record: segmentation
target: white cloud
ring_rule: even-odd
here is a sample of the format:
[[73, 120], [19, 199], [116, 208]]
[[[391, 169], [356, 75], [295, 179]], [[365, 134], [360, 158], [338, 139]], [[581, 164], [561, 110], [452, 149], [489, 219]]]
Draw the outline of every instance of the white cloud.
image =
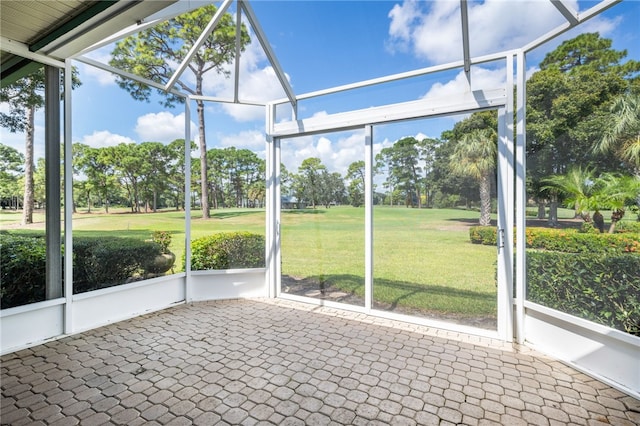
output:
[[309, 136], [290, 139], [286, 139], [282, 141], [282, 161], [290, 172], [297, 172], [298, 168], [305, 159], [312, 157], [318, 157], [330, 172], [338, 172], [344, 176], [350, 164], [356, 161], [364, 160], [364, 130], [349, 133]]
[[[487, 0], [483, 2], [468, 2], [471, 56], [476, 56], [518, 48], [525, 45], [565, 22], [559, 11], [550, 2], [532, 1], [519, 1]], [[409, 51], [416, 57], [435, 63], [445, 63], [462, 59], [461, 23], [459, 2], [450, 1], [434, 2], [419, 2], [415, 0], [405, 0], [401, 5], [396, 4], [389, 13], [390, 18], [388, 47], [393, 51]], [[597, 17], [580, 27], [578, 31], [599, 31], [602, 35], [610, 32], [618, 23], [618, 19], [609, 20], [603, 17]], [[571, 8], [578, 10], [577, 0], [570, 0], [566, 3]]]
[[[114, 74], [84, 63], [79, 63], [78, 69], [79, 67], [82, 81], [84, 75], [95, 81], [102, 86], [108, 86], [115, 85], [116, 78]], [[111, 52], [114, 46], [106, 46], [90, 52], [86, 54], [87, 57], [103, 64], [107, 64], [111, 58]]]
[[[135, 129], [140, 141], [170, 142], [176, 139], [184, 139], [185, 121], [185, 117], [184, 112], [176, 115], [166, 111], [156, 113], [151, 113], [138, 117]], [[197, 126], [191, 121], [191, 139], [194, 140], [198, 138]]]
[[[506, 75], [505, 68], [500, 68], [491, 70], [489, 69], [476, 66], [471, 68], [471, 86], [472, 90], [477, 89], [490, 89], [503, 87], [506, 80]], [[434, 83], [423, 98], [446, 98], [463, 93], [468, 92], [468, 83], [464, 71], [460, 71], [455, 78], [445, 83]]]
[[[265, 102], [282, 98], [286, 96], [273, 68], [268, 62], [255, 34], [251, 34], [251, 42], [240, 55], [240, 66], [239, 72], [240, 76], [238, 98], [243, 101]], [[225, 69], [230, 72], [231, 77], [227, 78], [222, 75], [210, 73], [203, 83], [203, 92], [208, 95], [232, 100], [234, 96], [234, 82], [235, 64], [229, 64]], [[222, 109], [237, 121], [245, 121], [262, 120], [265, 116], [264, 107], [239, 105], [226, 103], [221, 105]], [[290, 76], [285, 75], [288, 81]], [[193, 79], [193, 75], [188, 78]]]
[[91, 135], [87, 135], [83, 136], [79, 143], [82, 143], [88, 145], [94, 148], [100, 148], [112, 146], [115, 146], [121, 143], [135, 143], [135, 141], [128, 137], [117, 134], [112, 133], [106, 130], [100, 131], [94, 131]]
[[265, 146], [265, 140], [266, 140], [264, 132], [256, 130], [246, 130], [239, 133], [228, 135], [223, 135], [219, 137], [220, 145], [224, 147], [235, 147], [239, 149], [249, 149], [264, 156]]

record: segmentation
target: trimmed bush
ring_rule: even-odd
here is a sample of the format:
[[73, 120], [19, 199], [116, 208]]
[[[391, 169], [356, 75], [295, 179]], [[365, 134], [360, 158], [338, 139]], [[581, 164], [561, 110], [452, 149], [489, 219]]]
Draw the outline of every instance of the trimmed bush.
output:
[[[144, 276], [156, 257], [161, 254], [163, 248], [158, 244], [129, 238], [107, 237], [78, 237], [74, 239], [73, 262], [73, 290], [75, 294], [122, 284]], [[3, 309], [46, 300], [46, 241], [43, 235], [31, 236], [0, 233], [0, 284], [1, 308]], [[61, 252], [64, 256], [64, 247]]]
[[[636, 233], [609, 234], [605, 233], [583, 233], [573, 229], [561, 230], [557, 229], [537, 228], [528, 227], [526, 231], [526, 247], [536, 249], [569, 253], [640, 253], [640, 235]], [[470, 230], [470, 239], [473, 244], [496, 245], [496, 227], [472, 226]]]
[[470, 235], [470, 239], [473, 244], [493, 245], [497, 245], [497, 231], [496, 227], [486, 226], [473, 226], [469, 228]]
[[527, 253], [527, 299], [539, 304], [633, 334], [640, 335], [640, 256], [629, 254], [612, 255], [608, 254], [593, 255], [532, 251]]
[[74, 238], [74, 246], [73, 250], [74, 260], [73, 276], [74, 280], [74, 294], [113, 286], [126, 283], [137, 274], [144, 274], [146, 266], [152, 264], [156, 256], [162, 254], [162, 249], [159, 244], [130, 238], [108, 237], [95, 238], [91, 237]]
[[640, 221], [621, 221], [616, 224], [615, 231], [617, 233], [636, 233], [640, 234]]
[[209, 270], [232, 269], [265, 267], [265, 241], [264, 236], [247, 232], [233, 232], [231, 233], [218, 233], [208, 236], [192, 240], [191, 267], [192, 270]]
[[28, 304], [45, 300], [46, 294], [46, 240], [42, 237], [35, 237], [19, 236], [4, 233], [0, 235], [0, 296], [2, 309]]

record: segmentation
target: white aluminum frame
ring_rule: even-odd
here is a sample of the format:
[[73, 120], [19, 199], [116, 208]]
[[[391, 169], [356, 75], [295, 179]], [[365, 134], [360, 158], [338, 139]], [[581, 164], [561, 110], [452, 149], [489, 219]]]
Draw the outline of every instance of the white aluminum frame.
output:
[[[511, 282], [513, 231], [514, 222], [516, 235], [515, 281], [516, 285], [515, 312], [507, 306], [509, 300], [514, 300], [510, 286], [498, 288], [499, 319], [498, 332], [505, 341], [515, 336], [518, 343], [527, 343], [635, 397], [640, 397], [640, 365], [632, 361], [640, 359], [640, 338], [605, 327], [526, 301], [525, 209], [526, 205], [526, 140], [525, 123], [526, 53], [607, 10], [623, 0], [603, 0], [584, 12], [573, 10], [566, 0], [549, 0], [567, 21], [519, 49], [470, 58], [467, 0], [460, 0], [463, 60], [334, 87], [296, 96], [270, 45], [248, 0], [237, 0], [237, 15], [243, 12], [252, 26], [286, 94], [286, 98], [267, 102], [243, 101], [239, 99], [238, 64], [233, 99], [189, 95], [173, 88], [185, 66], [185, 62], [166, 86], [105, 65], [83, 55], [114, 41], [115, 36], [62, 60], [37, 52], [31, 52], [26, 45], [4, 38], [0, 39], [3, 50], [50, 66], [65, 69], [64, 137], [65, 176], [64, 203], [71, 206], [72, 194], [71, 139], [71, 59], [76, 60], [185, 98], [185, 153], [190, 152], [190, 101], [195, 100], [266, 106], [267, 187], [266, 246], [267, 264], [264, 270], [240, 271], [242, 278], [233, 278], [234, 272], [216, 275], [227, 277], [225, 293], [230, 297], [241, 295], [233, 290], [237, 282], [253, 283], [252, 292], [260, 292], [256, 285], [255, 274], [265, 277], [267, 296], [280, 297], [280, 143], [282, 138], [297, 135], [361, 128], [365, 129], [364, 148], [367, 190], [365, 211], [366, 251], [365, 285], [369, 303], [362, 307], [316, 300], [310, 302], [365, 312], [374, 313], [371, 307], [373, 255], [372, 250], [372, 124], [451, 114], [456, 111], [470, 112], [488, 109], [499, 109], [499, 166], [501, 196], [505, 203], [499, 216], [499, 228], [504, 229], [505, 243], [500, 252], [499, 282]], [[105, 316], [102, 322], [135, 315], [146, 309], [156, 309], [201, 298], [209, 289], [194, 290], [191, 285], [193, 274], [187, 266], [186, 273], [150, 280], [150, 284], [161, 283], [169, 290], [168, 295], [159, 295], [145, 282], [129, 284], [93, 294], [72, 295], [72, 209], [65, 209], [65, 297], [0, 311], [3, 344], [2, 354], [80, 331], [82, 318], [74, 314], [73, 304], [89, 304], [99, 297], [118, 308], [118, 300], [134, 291], [148, 296], [150, 300], [142, 307], [119, 310], [115, 316]], [[446, 101], [429, 99], [341, 113], [326, 117], [297, 119], [298, 101], [449, 70], [463, 68], [470, 88], [470, 66], [505, 58], [507, 65], [507, 82], [502, 94], [480, 91], [482, 97], [474, 97], [472, 92], [464, 93], [456, 106]], [[276, 119], [276, 107], [289, 102], [293, 108], [292, 121], [280, 123]], [[516, 137], [513, 143], [513, 58], [516, 62]], [[160, 21], [143, 22], [120, 32], [117, 36], [124, 37]], [[185, 225], [187, 254], [190, 249], [191, 211], [187, 202]], [[375, 314], [420, 323], [426, 321], [401, 315]], [[597, 349], [585, 355], [580, 345], [596, 345]], [[185, 193], [190, 194], [190, 173], [185, 175]], [[478, 329], [457, 327], [459, 331], [478, 332]], [[447, 328], [447, 324], [430, 322], [429, 325]], [[190, 155], [186, 154], [185, 165], [190, 169]], [[5, 337], [10, 335], [11, 347], [5, 345]], [[288, 295], [292, 299], [310, 301], [305, 298]], [[198, 280], [207, 274], [198, 272]], [[233, 0], [224, 0], [227, 7]], [[236, 25], [242, 22], [238, 15]]]
[[[512, 194], [513, 168], [513, 105], [513, 54], [505, 56], [507, 77], [505, 87], [486, 91], [481, 90], [462, 93], [452, 99], [427, 98], [415, 101], [358, 110], [285, 122], [276, 122], [274, 114], [277, 103], [272, 103], [267, 109], [273, 113], [267, 115], [268, 138], [279, 142], [282, 138], [292, 138], [321, 133], [363, 129], [365, 136], [363, 151], [365, 165], [365, 307], [347, 305], [340, 303], [287, 294], [281, 291], [281, 280], [280, 261], [281, 255], [280, 242], [270, 242], [272, 256], [277, 259], [276, 274], [268, 274], [268, 287], [276, 287], [276, 295], [280, 297], [342, 308], [384, 317], [499, 338], [510, 342], [513, 337], [513, 299], [512, 295], [513, 277], [510, 272], [513, 268], [513, 199]], [[496, 108], [499, 116], [498, 135], [499, 152], [497, 157], [499, 181], [499, 210], [498, 228], [504, 230], [504, 244], [498, 251], [498, 326], [495, 332], [443, 322], [384, 312], [373, 309], [373, 187], [373, 126], [393, 122], [461, 113], [468, 113]], [[279, 158], [279, 144], [267, 145], [267, 150], [271, 150], [269, 158]], [[279, 168], [279, 162], [268, 161], [273, 174], [267, 176], [267, 182], [277, 182], [272, 171]], [[278, 230], [280, 221], [280, 212], [269, 217], [271, 227]]]

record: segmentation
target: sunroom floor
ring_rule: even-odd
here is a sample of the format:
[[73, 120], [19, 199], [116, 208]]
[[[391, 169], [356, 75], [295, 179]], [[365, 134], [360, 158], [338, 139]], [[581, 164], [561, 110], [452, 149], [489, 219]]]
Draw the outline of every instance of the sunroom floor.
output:
[[177, 425], [198, 424], [307, 424], [480, 425], [484, 424], [587, 425], [640, 425], [640, 402], [564, 364], [523, 347], [490, 339], [373, 317], [347, 311], [282, 300], [254, 299], [196, 303], [174, 307], [3, 356], [1, 368], [1, 423], [14, 425], [35, 424], [73, 425], [125, 424], [129, 425], [166, 424]]

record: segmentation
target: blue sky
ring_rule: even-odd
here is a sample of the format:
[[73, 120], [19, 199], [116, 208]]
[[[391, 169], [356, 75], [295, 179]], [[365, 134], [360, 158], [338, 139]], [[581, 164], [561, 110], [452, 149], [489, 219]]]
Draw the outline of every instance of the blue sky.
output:
[[[274, 1], [260, 0], [252, 2], [252, 6], [293, 89], [298, 94], [462, 59], [458, 1]], [[73, 141], [99, 147], [125, 142], [159, 141], [167, 143], [182, 136], [184, 126], [183, 107], [168, 110], [155, 100], [149, 103], [134, 101], [128, 93], [116, 86], [111, 74], [77, 63], [83, 85], [73, 93]], [[471, 50], [472, 56], [516, 48], [534, 39], [563, 22], [561, 15], [549, 2], [539, 0], [512, 2], [502, 0], [470, 1]], [[301, 103], [299, 114], [304, 117], [434, 96], [443, 97], [459, 93], [464, 86], [459, 70], [431, 76]], [[264, 109], [256, 107], [242, 107], [219, 104], [207, 104], [207, 146], [248, 148], [264, 155]], [[528, 73], [535, 71], [538, 62], [561, 41], [583, 32], [599, 31], [603, 36], [613, 39], [615, 48], [629, 50], [628, 58], [640, 59], [640, 2], [627, 0], [553, 42], [528, 54]], [[319, 135], [284, 142], [283, 160], [289, 169], [295, 169], [304, 158], [317, 155], [333, 171], [344, 172], [350, 162], [362, 159], [362, 132]], [[253, 41], [241, 58], [241, 98], [263, 100], [285, 96], [260, 46], [253, 36]], [[423, 135], [437, 137], [460, 117], [402, 123], [374, 128], [374, 141], [378, 150], [403, 136]], [[473, 67], [473, 84], [499, 87], [504, 80], [503, 63]], [[206, 82], [207, 94], [229, 96], [233, 83], [212, 75]], [[3, 128], [0, 134], [3, 143], [23, 151], [24, 135], [7, 133]], [[36, 158], [44, 152], [42, 118], [39, 114], [36, 132]], [[92, 58], [106, 62], [112, 47], [108, 46], [90, 54]], [[569, 0], [569, 4], [582, 12], [595, 3]], [[195, 106], [192, 115], [192, 137], [196, 138]], [[192, 0], [182, 5], [192, 6], [198, 3]]]

